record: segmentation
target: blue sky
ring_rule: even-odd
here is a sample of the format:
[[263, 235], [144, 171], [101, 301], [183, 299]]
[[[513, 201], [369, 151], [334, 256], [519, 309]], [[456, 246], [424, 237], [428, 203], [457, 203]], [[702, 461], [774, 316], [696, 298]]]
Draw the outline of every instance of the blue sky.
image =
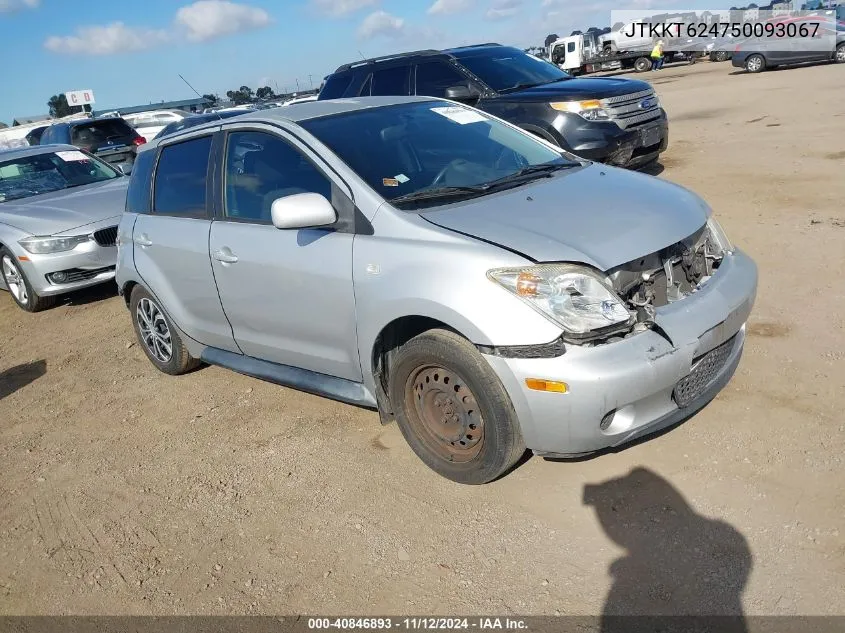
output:
[[245, 84], [255, 89], [262, 83], [281, 89], [309, 88], [309, 74], [316, 87], [323, 76], [341, 64], [360, 57], [424, 48], [440, 48], [489, 40], [522, 46], [540, 44], [549, 32], [567, 34], [574, 29], [608, 25], [611, 9], [673, 8], [677, 5], [708, 8], [709, 4], [688, 0], [682, 3], [659, 0], [217, 0], [126, 0], [0, 0], [0, 58], [3, 62], [3, 90], [0, 96], [0, 121], [10, 124], [14, 117], [47, 112], [46, 102], [52, 94], [79, 89], [93, 89], [98, 110], [195, 96], [177, 75], [181, 73], [202, 93], [224, 93]]

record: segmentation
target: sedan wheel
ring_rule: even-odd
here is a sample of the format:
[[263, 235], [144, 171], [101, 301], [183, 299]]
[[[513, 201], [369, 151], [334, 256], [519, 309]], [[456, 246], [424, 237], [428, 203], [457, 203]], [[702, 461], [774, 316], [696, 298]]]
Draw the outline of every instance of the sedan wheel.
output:
[[757, 73], [762, 71], [765, 67], [765, 62], [764, 58], [760, 55], [751, 55], [746, 61], [745, 67], [748, 72], [753, 73]]
[[845, 63], [845, 44], [840, 44], [836, 50], [835, 55], [835, 61], [838, 63]]
[[5, 282], [8, 289], [18, 303], [23, 307], [29, 303], [29, 295], [22, 274], [10, 255], [4, 255], [2, 259], [2, 270]]
[[172, 358], [173, 350], [171, 333], [163, 314], [157, 305], [150, 298], [144, 298], [139, 301], [136, 310], [136, 318], [140, 336], [149, 353], [162, 364], [168, 364]]

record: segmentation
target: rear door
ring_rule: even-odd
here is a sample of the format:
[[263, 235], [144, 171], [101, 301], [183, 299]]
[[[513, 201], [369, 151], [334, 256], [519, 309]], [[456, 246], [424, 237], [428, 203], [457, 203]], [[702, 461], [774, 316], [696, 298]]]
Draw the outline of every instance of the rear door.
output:
[[221, 305], [213, 275], [208, 249], [211, 223], [208, 203], [213, 197], [213, 170], [210, 166], [213, 146], [217, 138], [212, 131], [205, 130], [197, 135], [160, 146], [153, 179], [152, 203], [150, 213], [138, 216], [133, 233], [135, 267], [149, 289], [160, 301], [177, 326], [192, 338], [204, 344], [239, 353]]

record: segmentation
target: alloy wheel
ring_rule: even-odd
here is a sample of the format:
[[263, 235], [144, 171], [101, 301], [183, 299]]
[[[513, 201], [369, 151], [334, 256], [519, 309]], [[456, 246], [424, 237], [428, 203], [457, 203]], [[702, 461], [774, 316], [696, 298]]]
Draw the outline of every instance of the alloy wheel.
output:
[[835, 60], [840, 63], [845, 62], [845, 46], [840, 46], [836, 51], [835, 56]]
[[6, 285], [10, 292], [21, 305], [27, 305], [29, 298], [28, 292], [21, 272], [10, 255], [4, 255], [2, 262], [2, 270]]
[[155, 359], [164, 364], [168, 363], [172, 359], [173, 349], [171, 334], [165, 318], [160, 308], [151, 300], [145, 297], [140, 300], [136, 309], [136, 319], [139, 329], [140, 337], [146, 347]]
[[758, 56], [753, 56], [747, 60], [747, 70], [751, 72], [756, 72], [762, 69], [762, 59]]

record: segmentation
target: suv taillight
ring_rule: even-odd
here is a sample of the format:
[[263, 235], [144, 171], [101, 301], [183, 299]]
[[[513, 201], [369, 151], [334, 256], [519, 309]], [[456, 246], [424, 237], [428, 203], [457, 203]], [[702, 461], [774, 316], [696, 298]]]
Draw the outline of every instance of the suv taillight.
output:
[[139, 136], [133, 139], [133, 143], [135, 146], [139, 146], [144, 144], [147, 142], [145, 138], [141, 136]]

